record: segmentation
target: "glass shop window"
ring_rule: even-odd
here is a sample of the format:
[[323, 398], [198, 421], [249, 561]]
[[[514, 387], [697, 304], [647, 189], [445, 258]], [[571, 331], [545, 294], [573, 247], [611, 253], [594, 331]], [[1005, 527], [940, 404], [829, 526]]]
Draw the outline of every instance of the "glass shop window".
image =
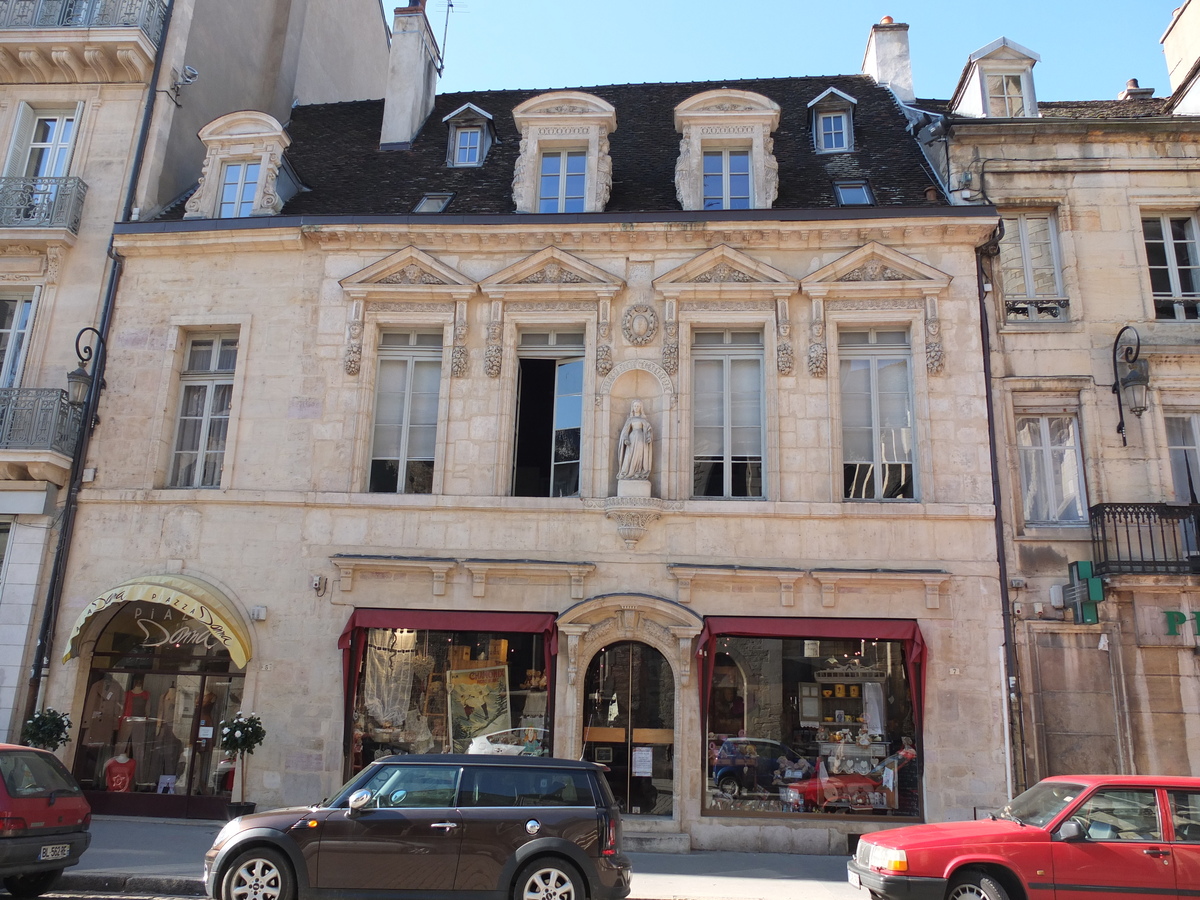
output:
[[754, 814], [805, 815], [847, 814], [902, 817], [919, 815], [920, 773], [911, 692], [904, 665], [903, 641], [740, 637], [719, 637], [708, 691], [707, 712], [705, 812], [713, 815]]
[[358, 673], [353, 722], [352, 771], [357, 771], [376, 759], [393, 754], [465, 753], [551, 756], [550, 721], [547, 708], [548, 692], [544, 636], [526, 633], [451, 632], [399, 629], [367, 629], [362, 666]]

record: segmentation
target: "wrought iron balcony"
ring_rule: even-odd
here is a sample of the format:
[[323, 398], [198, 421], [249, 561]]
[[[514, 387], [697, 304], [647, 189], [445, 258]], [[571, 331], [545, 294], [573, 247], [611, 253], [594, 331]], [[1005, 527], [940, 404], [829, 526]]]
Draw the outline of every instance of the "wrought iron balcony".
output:
[[35, 177], [0, 177], [0, 228], [61, 228], [78, 233], [87, 186], [82, 179], [75, 177], [57, 178]]
[[0, 0], [0, 29], [103, 28], [140, 28], [156, 46], [161, 36], [166, 6], [165, 0]]
[[49, 450], [68, 457], [72, 456], [81, 429], [82, 409], [68, 402], [66, 391], [58, 389], [0, 388], [0, 450]]
[[1200, 505], [1153, 503], [1111, 503], [1097, 505], [1090, 508], [1094, 571], [1098, 575], [1133, 574], [1200, 574], [1200, 552], [1197, 541], [1200, 522]]

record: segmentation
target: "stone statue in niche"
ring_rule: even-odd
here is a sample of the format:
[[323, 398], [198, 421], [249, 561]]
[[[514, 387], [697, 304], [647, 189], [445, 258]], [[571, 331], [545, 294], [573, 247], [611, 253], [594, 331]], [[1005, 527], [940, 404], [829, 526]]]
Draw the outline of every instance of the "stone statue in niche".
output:
[[622, 480], [644, 480], [649, 478], [652, 465], [652, 427], [650, 421], [645, 417], [642, 400], [634, 400], [631, 405], [630, 413], [621, 431], [618, 443], [619, 457], [618, 478]]

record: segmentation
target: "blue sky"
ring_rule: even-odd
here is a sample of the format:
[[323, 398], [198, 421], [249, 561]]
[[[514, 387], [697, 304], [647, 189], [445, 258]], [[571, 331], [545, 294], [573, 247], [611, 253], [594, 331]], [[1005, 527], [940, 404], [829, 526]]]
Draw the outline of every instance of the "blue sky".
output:
[[[1040, 100], [1114, 99], [1131, 76], [1163, 97], [1169, 88], [1160, 40], [1181, 0], [1020, 0], [972, 4], [942, 0], [840, 0], [755, 0], [452, 0], [441, 92], [488, 89], [540, 88], [638, 82], [713, 80], [756, 77], [858, 73], [870, 26], [886, 15], [908, 24], [917, 97], [949, 97], [969, 53], [1003, 35], [1041, 55], [1034, 72]], [[428, 0], [428, 14], [438, 39], [442, 39], [448, 0]], [[383, 0], [390, 22], [391, 10], [406, 0]]]

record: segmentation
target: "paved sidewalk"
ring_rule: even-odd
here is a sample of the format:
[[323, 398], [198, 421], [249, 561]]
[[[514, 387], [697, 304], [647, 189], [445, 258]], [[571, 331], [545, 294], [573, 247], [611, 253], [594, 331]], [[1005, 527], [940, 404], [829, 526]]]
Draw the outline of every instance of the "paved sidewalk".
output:
[[[632, 900], [850, 900], [865, 900], [864, 895], [845, 882], [845, 857], [788, 854], [700, 851], [683, 854], [631, 853], [634, 868]], [[55, 886], [54, 892], [109, 892], [148, 895], [196, 896], [203, 893], [200, 877], [203, 857], [223, 823], [96, 816], [91, 827], [93, 842], [79, 865], [68, 870]]]

